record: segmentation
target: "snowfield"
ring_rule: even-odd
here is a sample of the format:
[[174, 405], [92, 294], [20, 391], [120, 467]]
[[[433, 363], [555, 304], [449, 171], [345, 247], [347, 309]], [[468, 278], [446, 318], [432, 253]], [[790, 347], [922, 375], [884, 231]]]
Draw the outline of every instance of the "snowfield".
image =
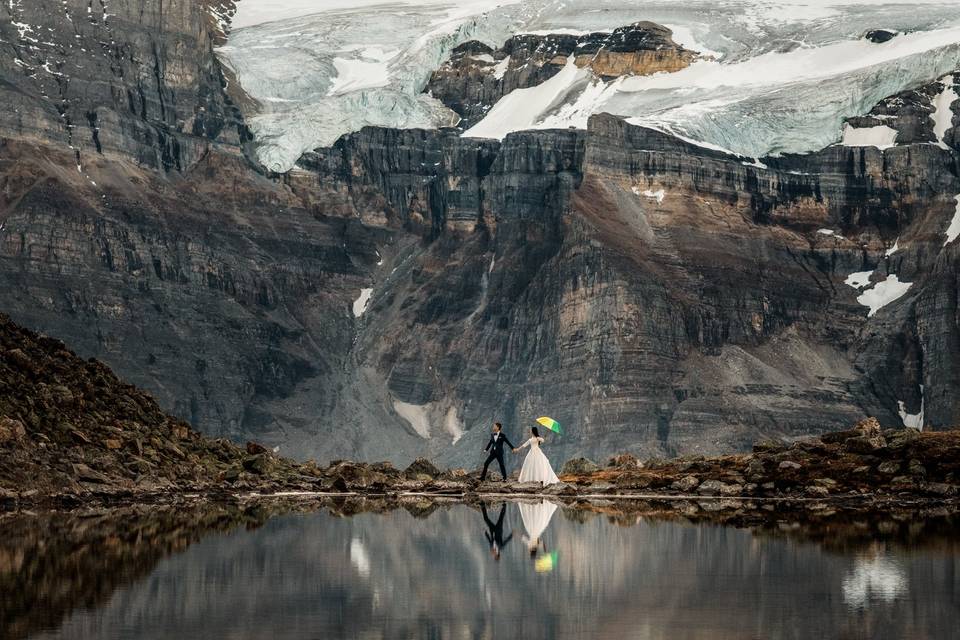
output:
[[[496, 138], [523, 128], [584, 127], [590, 115], [604, 111], [628, 117], [633, 122], [675, 133], [706, 147], [726, 149], [748, 157], [814, 150], [836, 142], [883, 147], [892, 144], [887, 130], [841, 129], [844, 117], [864, 113], [882, 98], [941, 77], [960, 67], [960, 13], [954, 0], [916, 0], [906, 3], [890, 0], [697, 0], [679, 4], [674, 0], [460, 0], [243, 0], [227, 44], [218, 52], [261, 108], [248, 120], [259, 141], [260, 160], [272, 170], [288, 170], [304, 150], [332, 144], [340, 135], [370, 125], [397, 127], [437, 127], [457, 121], [445, 107], [422, 92], [431, 74], [458, 44], [475, 39], [497, 47], [513, 34], [606, 31], [644, 19], [671, 26], [676, 41], [703, 54], [703, 58], [682, 71], [603, 82], [566, 69], [543, 85], [505, 96], [467, 135]], [[946, 89], [932, 105], [939, 145], [949, 125], [949, 105], [957, 95]], [[887, 28], [899, 33], [887, 43], [875, 44], [862, 37], [871, 28]], [[367, 50], [375, 46], [392, 56], [373, 59]]]

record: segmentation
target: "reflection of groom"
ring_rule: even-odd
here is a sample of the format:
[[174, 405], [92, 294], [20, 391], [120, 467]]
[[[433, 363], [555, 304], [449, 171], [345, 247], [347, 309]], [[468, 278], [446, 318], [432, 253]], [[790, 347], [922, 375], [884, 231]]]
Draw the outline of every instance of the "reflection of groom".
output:
[[483, 517], [490, 532], [485, 532], [485, 536], [490, 547], [491, 553], [495, 560], [499, 560], [502, 549], [509, 543], [513, 536], [512, 532], [505, 540], [503, 537], [503, 522], [505, 514], [506, 503], [501, 505], [500, 512], [495, 524], [490, 519], [487, 512], [485, 503], [481, 502], [481, 508]]
[[512, 450], [514, 447], [502, 432], [502, 426], [498, 421], [493, 427], [491, 437], [484, 450], [490, 452], [484, 464], [483, 471], [480, 478], [481, 482], [485, 480], [489, 466], [495, 459], [498, 463], [504, 482], [507, 476], [504, 461], [504, 443]]

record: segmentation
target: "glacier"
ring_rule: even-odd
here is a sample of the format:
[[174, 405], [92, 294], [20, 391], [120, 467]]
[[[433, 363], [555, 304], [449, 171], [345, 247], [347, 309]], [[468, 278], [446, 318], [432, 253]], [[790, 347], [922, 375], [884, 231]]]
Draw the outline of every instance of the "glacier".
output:
[[[217, 52], [259, 107], [249, 117], [262, 164], [275, 171], [288, 171], [305, 150], [333, 144], [341, 135], [371, 125], [405, 128], [455, 125], [458, 117], [423, 91], [431, 73], [445, 61], [455, 46], [474, 39], [496, 47], [516, 33], [582, 33], [607, 30], [646, 19], [672, 28], [675, 41], [702, 54], [701, 59], [680, 72], [602, 81], [572, 75], [533, 95], [541, 99], [532, 105], [512, 94], [468, 135], [499, 137], [522, 128], [585, 127], [590, 114], [607, 112], [696, 141], [702, 145], [753, 157], [814, 150], [843, 140], [843, 117], [864, 113], [883, 97], [926, 83], [960, 68], [960, 13], [954, 1], [917, 0], [912, 3], [852, 0], [652, 0], [643, 4], [622, 0], [326, 0], [321, 6], [308, 0], [241, 0], [226, 44]], [[878, 28], [898, 32], [888, 43], [873, 43], [863, 38], [865, 31]]]

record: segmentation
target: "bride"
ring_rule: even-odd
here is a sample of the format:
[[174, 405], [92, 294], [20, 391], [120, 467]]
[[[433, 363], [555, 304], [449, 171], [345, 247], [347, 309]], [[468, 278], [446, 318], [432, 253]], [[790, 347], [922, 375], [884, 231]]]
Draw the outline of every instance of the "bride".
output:
[[545, 439], [539, 435], [538, 427], [532, 427], [532, 437], [517, 448], [513, 449], [514, 454], [528, 445], [530, 449], [523, 463], [519, 478], [519, 482], [540, 482], [544, 485], [558, 483], [559, 479], [553, 470], [547, 458], [540, 448]]

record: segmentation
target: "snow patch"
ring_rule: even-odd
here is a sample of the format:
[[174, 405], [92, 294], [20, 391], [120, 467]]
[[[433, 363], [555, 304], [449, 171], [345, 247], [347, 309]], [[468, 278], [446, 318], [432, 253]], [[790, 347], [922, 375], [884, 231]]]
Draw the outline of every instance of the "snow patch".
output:
[[853, 273], [848, 276], [845, 281], [845, 284], [854, 288], [859, 289], [869, 286], [871, 282], [870, 279], [874, 271], [863, 271]]
[[373, 288], [362, 288], [358, 297], [353, 304], [353, 315], [358, 318], [363, 315], [366, 310], [373, 291]]
[[534, 87], [516, 89], [499, 100], [485, 117], [473, 127], [461, 134], [465, 137], [502, 139], [509, 133], [531, 128], [545, 113], [550, 107], [555, 105], [570, 89], [577, 81], [585, 77], [589, 72], [579, 69], [575, 63], [574, 56], [570, 56], [562, 69], [551, 78]]
[[895, 141], [898, 134], [898, 131], [886, 125], [879, 125], [871, 127], [855, 128], [846, 123], [843, 132], [843, 136], [841, 142], [842, 146], [855, 147], [863, 147], [872, 146], [882, 150], [888, 148], [895, 146]]
[[[892, 247], [891, 247], [885, 251], [885, 256], [888, 257], [896, 253], [899, 249], [899, 237], [898, 237]], [[958, 202], [958, 207], [960, 207], [960, 202]]]
[[952, 126], [953, 113], [951, 106], [959, 97], [954, 88], [954, 75], [949, 75], [944, 77], [942, 81], [944, 88], [933, 100], [934, 111], [931, 117], [934, 122], [934, 133], [936, 137], [938, 146], [943, 149], [951, 149], [943, 140], [945, 134]]
[[445, 430], [452, 436], [452, 444], [455, 444], [463, 435], [465, 431], [461, 422], [458, 416], [458, 412], [456, 407], [451, 406], [445, 417]]
[[508, 56], [502, 60], [495, 66], [493, 71], [493, 75], [495, 79], [500, 80], [504, 77], [509, 67], [510, 61], [512, 59]]
[[862, 305], [869, 307], [868, 317], [872, 317], [878, 310], [902, 297], [908, 291], [912, 284], [907, 282], [900, 282], [897, 275], [888, 275], [886, 279], [877, 283], [873, 288], [864, 291], [856, 300]]
[[661, 189], [654, 191], [647, 189], [640, 194], [646, 197], [651, 198], [656, 200], [658, 204], [662, 203], [665, 197], [665, 190]]
[[826, 228], [822, 228], [817, 230], [817, 233], [820, 234], [829, 236], [833, 236], [837, 235], [835, 231], [831, 229]]
[[430, 438], [431, 427], [428, 413], [429, 405], [416, 405], [394, 400], [393, 406], [398, 415], [408, 422], [417, 434], [426, 439]]
[[944, 242], [944, 246], [955, 240], [960, 234], [960, 195], [955, 196], [956, 204], [955, 212], [950, 224], [945, 232], [946, 236], [946, 240]]
[[904, 426], [908, 428], [913, 428], [922, 431], [924, 426], [924, 407], [925, 403], [924, 392], [924, 386], [920, 384], [921, 402], [919, 413], [915, 414], [908, 414], [904, 401], [898, 400], [898, 412]]

